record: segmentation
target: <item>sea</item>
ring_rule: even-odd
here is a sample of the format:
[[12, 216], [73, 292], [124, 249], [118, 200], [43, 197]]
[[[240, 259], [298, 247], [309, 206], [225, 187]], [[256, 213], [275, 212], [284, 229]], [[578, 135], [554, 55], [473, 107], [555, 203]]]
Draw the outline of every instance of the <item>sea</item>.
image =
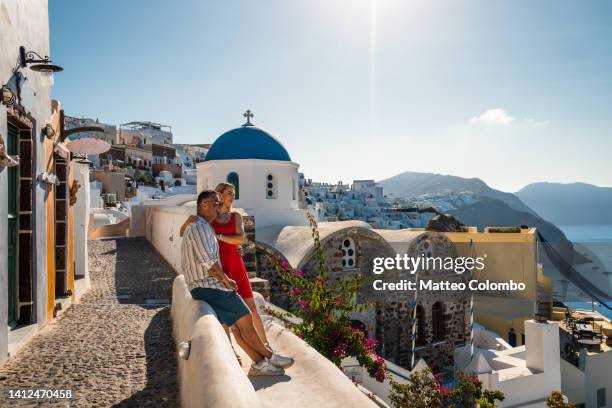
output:
[[[560, 225], [559, 227], [570, 241], [584, 245], [596, 254], [597, 254], [607, 268], [608, 271], [612, 271], [612, 265], [610, 261], [610, 257], [612, 253], [612, 225]], [[612, 319], [612, 311], [599, 303], [595, 303], [594, 309], [610, 319]], [[568, 306], [578, 308], [591, 309], [593, 304], [589, 302], [565, 302]], [[605, 303], [612, 309], [612, 300]]]

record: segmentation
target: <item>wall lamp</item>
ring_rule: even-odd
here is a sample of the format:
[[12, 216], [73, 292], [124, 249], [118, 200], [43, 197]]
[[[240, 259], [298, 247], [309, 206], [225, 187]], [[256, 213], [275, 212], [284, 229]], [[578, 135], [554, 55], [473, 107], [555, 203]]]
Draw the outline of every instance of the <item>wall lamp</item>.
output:
[[43, 128], [43, 132], [45, 136], [49, 139], [53, 139], [56, 133], [51, 124], [49, 123]]
[[4, 139], [0, 133], [0, 169], [6, 167], [14, 167], [19, 165], [19, 156], [11, 156], [7, 154], [6, 145]]
[[42, 57], [37, 53], [33, 51], [26, 51], [25, 46], [20, 46], [19, 51], [19, 63], [22, 68], [28, 67], [28, 64], [33, 64], [29, 68], [34, 71], [46, 73], [50, 73], [63, 71], [63, 67], [52, 64], [48, 56]]
[[10, 107], [11, 106], [16, 102], [17, 98], [16, 96], [10, 88], [6, 85], [2, 85], [1, 90], [0, 100], [2, 104], [3, 104]]

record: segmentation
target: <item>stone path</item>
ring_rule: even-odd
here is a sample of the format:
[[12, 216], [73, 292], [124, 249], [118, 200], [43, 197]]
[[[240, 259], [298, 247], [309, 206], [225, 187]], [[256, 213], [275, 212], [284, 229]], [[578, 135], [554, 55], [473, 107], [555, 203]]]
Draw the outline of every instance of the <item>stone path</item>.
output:
[[[89, 265], [92, 287], [81, 299], [81, 303], [70, 306], [64, 314], [41, 330], [35, 337], [0, 369], [0, 406], [109, 407], [178, 407], [178, 394], [175, 349], [171, 331], [170, 314], [171, 285], [175, 275], [145, 239], [107, 239], [89, 242]], [[7, 400], [7, 390], [18, 388], [55, 388], [72, 390], [73, 399], [42, 402]]]

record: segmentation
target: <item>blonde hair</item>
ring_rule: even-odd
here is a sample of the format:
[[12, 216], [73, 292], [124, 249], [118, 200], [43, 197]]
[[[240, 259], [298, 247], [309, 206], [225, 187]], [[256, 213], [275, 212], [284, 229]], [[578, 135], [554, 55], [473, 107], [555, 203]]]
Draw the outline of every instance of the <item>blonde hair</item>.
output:
[[230, 183], [222, 182], [215, 187], [215, 191], [218, 193], [222, 194], [227, 188], [231, 188], [235, 191], [236, 190], [234, 185]]

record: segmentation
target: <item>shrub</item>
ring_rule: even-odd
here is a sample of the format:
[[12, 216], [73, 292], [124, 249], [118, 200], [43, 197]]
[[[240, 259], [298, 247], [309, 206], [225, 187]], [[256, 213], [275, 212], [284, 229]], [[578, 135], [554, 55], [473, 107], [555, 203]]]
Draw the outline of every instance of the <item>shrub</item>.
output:
[[412, 374], [406, 384], [399, 383], [392, 379], [391, 383], [392, 389], [390, 399], [393, 407], [398, 408], [412, 407], [417, 408], [438, 408], [442, 407], [451, 408], [467, 408], [479, 406], [481, 408], [494, 408], [496, 400], [503, 401], [505, 395], [499, 391], [482, 390], [482, 384], [476, 376], [467, 376], [462, 372], [458, 372], [458, 386], [453, 389], [446, 388], [441, 382], [438, 376], [428, 368]]
[[564, 401], [562, 393], [558, 391], [553, 391], [549, 397], [546, 402], [547, 407], [552, 408], [575, 408], [575, 405], [571, 403], [567, 403]]
[[[340, 282], [331, 284], [326, 281], [327, 272], [324, 253], [320, 240], [316, 221], [310, 213], [308, 217], [312, 233], [318, 269], [316, 277], [309, 279], [301, 272], [293, 269], [286, 260], [276, 261], [276, 269], [280, 277], [285, 283], [290, 297], [296, 307], [293, 314], [302, 319], [300, 323], [286, 323], [288, 328], [340, 368], [343, 358], [354, 357], [361, 366], [365, 367], [368, 373], [379, 382], [383, 382], [387, 376], [386, 366], [383, 358], [376, 354], [377, 341], [366, 337], [361, 329], [351, 326], [351, 313], [364, 311], [368, 305], [356, 303], [356, 293], [362, 282], [362, 276], [349, 277]], [[275, 316], [287, 320], [285, 315], [271, 311]]]

